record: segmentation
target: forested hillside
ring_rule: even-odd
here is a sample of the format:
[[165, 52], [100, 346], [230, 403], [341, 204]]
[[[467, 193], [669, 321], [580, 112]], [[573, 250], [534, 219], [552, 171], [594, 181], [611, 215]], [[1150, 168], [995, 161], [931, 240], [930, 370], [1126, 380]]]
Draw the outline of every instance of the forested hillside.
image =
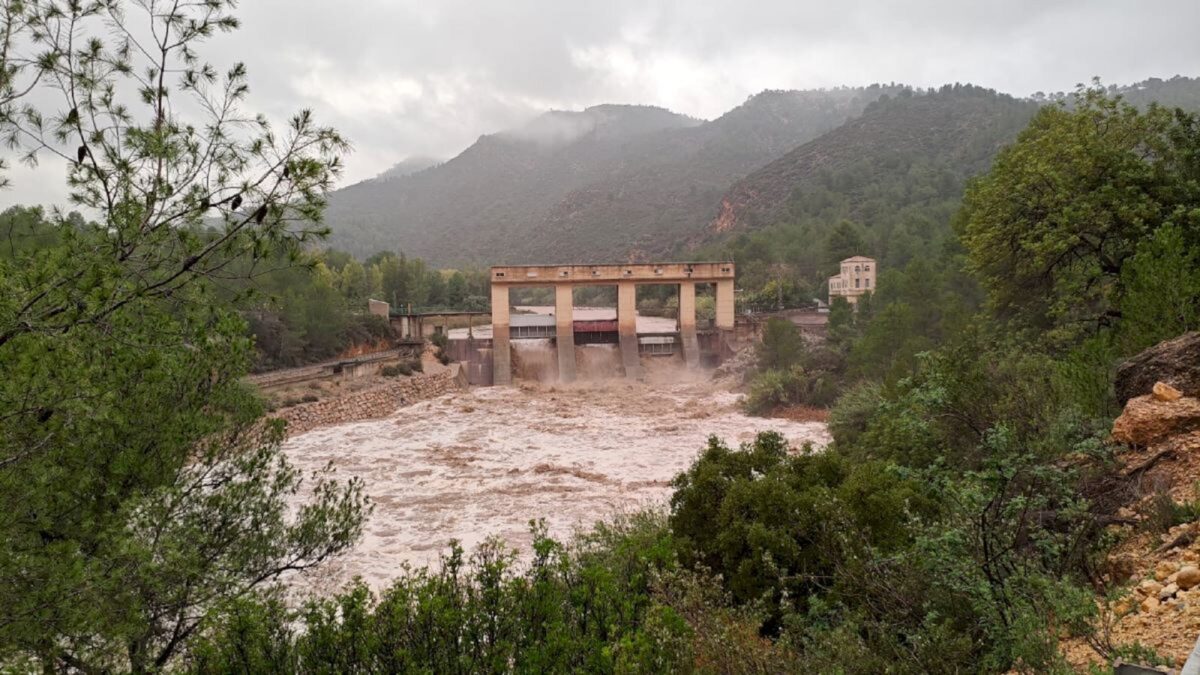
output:
[[950, 222], [968, 179], [984, 171], [999, 149], [1012, 140], [1038, 109], [1037, 105], [978, 87], [953, 85], [931, 92], [908, 91], [871, 105], [861, 117], [790, 152], [740, 181], [722, 198], [720, 210], [708, 227], [693, 237], [693, 243], [727, 242], [702, 249], [706, 256], [732, 257], [744, 265], [739, 271], [745, 286], [760, 287], [771, 274], [812, 286], [819, 284], [837, 260], [858, 252], [877, 256], [885, 267], [903, 265], [915, 256], [932, 252], [950, 232]]
[[[940, 256], [951, 232], [951, 224], [969, 180], [985, 172], [999, 151], [1013, 141], [1037, 110], [1044, 105], [1074, 106], [1076, 98], [1059, 93], [1020, 99], [970, 85], [947, 85], [935, 91], [906, 91], [873, 104], [859, 118], [784, 155], [738, 182], [722, 199], [707, 227], [691, 239], [688, 256], [735, 259], [739, 264], [739, 281], [748, 304], [801, 304], [822, 293], [825, 276], [835, 270], [837, 260], [860, 252], [878, 258], [884, 269], [897, 269], [916, 258]], [[1176, 77], [1105, 88], [1106, 95], [1119, 96], [1143, 110], [1153, 103], [1200, 111], [1200, 79]]]
[[[549, 112], [521, 128], [484, 137], [445, 164], [403, 162], [379, 177], [333, 193], [327, 217], [334, 246], [364, 257], [378, 250], [401, 249], [438, 265], [631, 260], [689, 255], [732, 255], [748, 265], [742, 274], [752, 288], [765, 284], [768, 266], [788, 265], [787, 276], [799, 285], [818, 283], [831, 254], [829, 240], [834, 226], [846, 220], [832, 251], [867, 250], [890, 266], [900, 265], [944, 238], [968, 178], [984, 172], [995, 155], [1042, 105], [1072, 102], [1063, 92], [1018, 98], [975, 86], [954, 84], [928, 91], [893, 85], [813, 91], [765, 91], [708, 123], [653, 107], [604, 105], [577, 112]], [[1106, 88], [1142, 108], [1153, 103], [1200, 110], [1200, 80], [1177, 76]], [[729, 237], [756, 230], [762, 233], [748, 240]]]
[[424, 156], [412, 156], [404, 159], [383, 172], [373, 180], [378, 181], [388, 181], [406, 177], [441, 164], [442, 160]]
[[638, 254], [663, 255], [677, 248], [678, 241], [707, 219], [713, 203], [733, 181], [797, 145], [815, 138], [861, 112], [869, 103], [897, 87], [871, 87], [816, 91], [767, 91], [715, 120], [703, 122], [648, 106], [597, 106], [581, 112], [551, 112], [516, 130], [482, 137], [462, 154], [437, 167], [397, 180], [364, 182], [333, 193], [327, 215], [333, 245], [363, 256], [376, 250], [400, 248], [438, 264], [478, 264], [580, 259], [617, 261]]
[[600, 106], [580, 112], [550, 112], [517, 130], [485, 136], [455, 158], [431, 170], [389, 181], [370, 181], [350, 186], [331, 195], [325, 221], [333, 228], [333, 245], [364, 256], [377, 250], [400, 248], [443, 264], [491, 258], [498, 244], [519, 244], [521, 232], [542, 215], [561, 197], [589, 177], [615, 169], [623, 161], [622, 148], [650, 132], [695, 125], [695, 121], [662, 109], [640, 106]]

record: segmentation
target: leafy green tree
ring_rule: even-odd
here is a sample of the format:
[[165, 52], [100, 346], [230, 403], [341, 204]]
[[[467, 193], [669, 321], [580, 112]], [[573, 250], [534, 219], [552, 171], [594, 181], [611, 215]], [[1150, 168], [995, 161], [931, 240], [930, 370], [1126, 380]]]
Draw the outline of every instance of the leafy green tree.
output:
[[[240, 106], [248, 90], [240, 64], [222, 77], [194, 51], [209, 36], [236, 27], [229, 2], [147, 4], [129, 15], [121, 2], [67, 3], [33, 1], [3, 5], [22, 20], [6, 24], [1, 122], [9, 141], [28, 150], [27, 160], [49, 152], [66, 158], [72, 203], [98, 215], [96, 224], [56, 213], [35, 231], [54, 234], [34, 247], [10, 247], [0, 260], [0, 527], [5, 545], [0, 553], [0, 602], [7, 608], [0, 626], [0, 662], [35, 662], [45, 671], [158, 671], [170, 665], [215, 606], [251, 594], [289, 572], [308, 568], [347, 548], [359, 535], [366, 507], [361, 488], [314, 476], [309, 499], [296, 504], [301, 478], [280, 453], [281, 425], [261, 420], [262, 406], [241, 382], [252, 354], [243, 323], [216, 299], [216, 282], [243, 264], [296, 253], [322, 231], [316, 223], [346, 144], [333, 130], [316, 125], [307, 111], [294, 116], [285, 132], [276, 134], [262, 118], [248, 124]], [[59, 97], [59, 109], [45, 109], [12, 94], [12, 65]]]
[[1121, 348], [1124, 353], [1133, 353], [1161, 341], [1189, 331], [1200, 330], [1200, 242], [1189, 243], [1183, 231], [1176, 225], [1168, 225], [1159, 229], [1152, 238], [1142, 242], [1122, 272], [1122, 283], [1126, 289], [1120, 303], [1121, 316], [1120, 337]]
[[1200, 120], [1194, 115], [1152, 106], [1143, 112], [1095, 87], [1077, 91], [1070, 105], [1045, 106], [1015, 143], [1000, 153], [991, 172], [968, 189], [958, 229], [972, 265], [998, 314], [1043, 330], [1057, 330], [1059, 340], [1115, 323], [1121, 316], [1122, 272], [1140, 243], [1168, 223], [1180, 227], [1189, 246], [1195, 246], [1200, 228], [1200, 132]]
[[834, 269], [841, 260], [857, 255], [864, 255], [867, 249], [866, 243], [858, 227], [853, 222], [842, 220], [830, 232], [826, 240], [826, 262], [830, 269]]
[[774, 369], [785, 369], [799, 363], [805, 352], [805, 345], [803, 339], [795, 325], [787, 319], [771, 317], [764, 326], [762, 340], [757, 344], [757, 353], [758, 367], [763, 370]]
[[830, 342], [841, 345], [848, 344], [857, 334], [858, 325], [856, 321], [854, 307], [842, 296], [836, 296], [830, 304], [828, 327]]
[[963, 261], [960, 254], [949, 254], [938, 258], [914, 260], [902, 269], [886, 270], [879, 276], [878, 290], [862, 299], [869, 299], [869, 304], [860, 300], [857, 316], [853, 317], [861, 335], [850, 344], [850, 371], [852, 375], [894, 381], [914, 373], [919, 353], [934, 349], [964, 329], [978, 310], [981, 302], [978, 284], [962, 271]]
[[[28, 207], [14, 206], [0, 213], [0, 237], [3, 241], [0, 245], [0, 259], [13, 260], [20, 256], [59, 245], [61, 238], [59, 228], [49, 223], [42, 207]], [[66, 217], [61, 226], [69, 230], [78, 230], [87, 226], [81, 215], [74, 212]]]
[[451, 274], [447, 283], [446, 294], [446, 303], [451, 307], [458, 308], [464, 306], [468, 293], [468, 286], [466, 276], [460, 271], [456, 270]]
[[446, 282], [445, 278], [439, 270], [430, 270], [425, 275], [425, 279], [426, 297], [425, 302], [428, 306], [439, 307], [446, 304]]
[[356, 303], [365, 304], [370, 292], [366, 271], [358, 260], [351, 260], [342, 267], [338, 279], [338, 287], [342, 294], [349, 300]]

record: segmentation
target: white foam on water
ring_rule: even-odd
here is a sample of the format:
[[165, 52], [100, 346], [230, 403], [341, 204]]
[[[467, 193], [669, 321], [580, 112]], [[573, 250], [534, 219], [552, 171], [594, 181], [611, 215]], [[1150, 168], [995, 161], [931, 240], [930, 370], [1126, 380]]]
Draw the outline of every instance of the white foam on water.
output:
[[808, 441], [819, 447], [829, 441], [825, 424], [749, 417], [737, 408], [738, 395], [703, 384], [650, 385], [612, 381], [563, 388], [540, 386], [479, 388], [404, 407], [388, 418], [318, 429], [289, 439], [283, 447], [289, 459], [307, 473], [331, 464], [338, 480], [360, 477], [375, 506], [360, 544], [297, 582], [299, 586], [320, 592], [336, 589], [358, 575], [374, 588], [386, 586], [405, 562], [417, 565], [435, 562], [452, 538], [459, 540], [469, 552], [492, 535], [527, 554], [530, 519], [544, 519], [552, 535], [561, 537], [617, 513], [667, 504], [670, 479], [690, 465], [711, 434], [734, 446], [766, 430], [780, 431], [797, 449]]

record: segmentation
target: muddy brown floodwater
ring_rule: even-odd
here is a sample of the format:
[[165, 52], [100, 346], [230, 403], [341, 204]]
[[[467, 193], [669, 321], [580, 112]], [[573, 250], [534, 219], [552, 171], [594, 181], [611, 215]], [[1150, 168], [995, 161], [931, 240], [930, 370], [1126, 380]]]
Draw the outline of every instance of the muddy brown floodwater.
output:
[[760, 430], [778, 430], [798, 448], [808, 441], [819, 447], [829, 441], [824, 424], [748, 417], [737, 408], [738, 396], [706, 382], [655, 384], [609, 381], [566, 388], [537, 385], [472, 389], [402, 408], [388, 418], [319, 429], [289, 439], [283, 448], [291, 460], [306, 473], [332, 463], [337, 478], [361, 477], [375, 506], [361, 542], [350, 552], [324, 566], [298, 585], [320, 593], [336, 589], [357, 575], [377, 590], [396, 577], [403, 563], [418, 565], [436, 561], [452, 538], [460, 541], [468, 552], [492, 535], [527, 554], [530, 519], [545, 519], [552, 535], [564, 536], [614, 514], [667, 504], [672, 476], [688, 467], [711, 433], [723, 438], [731, 445], [752, 439]]

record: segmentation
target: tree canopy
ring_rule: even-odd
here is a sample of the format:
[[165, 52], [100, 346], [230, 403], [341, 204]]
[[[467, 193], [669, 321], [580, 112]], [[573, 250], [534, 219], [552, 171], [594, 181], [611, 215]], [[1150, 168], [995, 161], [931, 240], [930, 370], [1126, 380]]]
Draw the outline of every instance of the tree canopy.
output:
[[[241, 64], [220, 75], [196, 51], [209, 36], [236, 27], [231, 2], [144, 3], [128, 13], [123, 2], [35, 2], [4, 2], [3, 74], [0, 90], [0, 125], [10, 146], [23, 148], [26, 162], [50, 152], [65, 159], [72, 204], [95, 216], [15, 209], [4, 213], [0, 264], [0, 534], [0, 601], [7, 609], [0, 627], [0, 662], [7, 668], [92, 672], [160, 670], [171, 664], [216, 606], [256, 593], [285, 574], [310, 568], [354, 543], [368, 508], [360, 485], [312, 475], [301, 497], [302, 478], [280, 452], [282, 423], [262, 420], [262, 403], [241, 381], [251, 362], [252, 346], [234, 306], [219, 299], [228, 281], [254, 273], [264, 261], [293, 258], [317, 235], [324, 198], [348, 146], [335, 130], [318, 125], [306, 110], [296, 114], [282, 132], [240, 109], [249, 92]], [[35, 87], [55, 103], [26, 97]]]
[[1075, 334], [1114, 324], [1121, 315], [1122, 273], [1142, 242], [1154, 236], [1161, 226], [1177, 226], [1192, 247], [1200, 240], [1200, 119], [1196, 115], [1151, 105], [1143, 111], [1107, 94], [1099, 87], [1078, 91], [1071, 104], [1044, 107], [1014, 144], [1000, 152], [992, 171], [969, 187], [957, 227], [971, 264], [997, 313], [1038, 329]]

